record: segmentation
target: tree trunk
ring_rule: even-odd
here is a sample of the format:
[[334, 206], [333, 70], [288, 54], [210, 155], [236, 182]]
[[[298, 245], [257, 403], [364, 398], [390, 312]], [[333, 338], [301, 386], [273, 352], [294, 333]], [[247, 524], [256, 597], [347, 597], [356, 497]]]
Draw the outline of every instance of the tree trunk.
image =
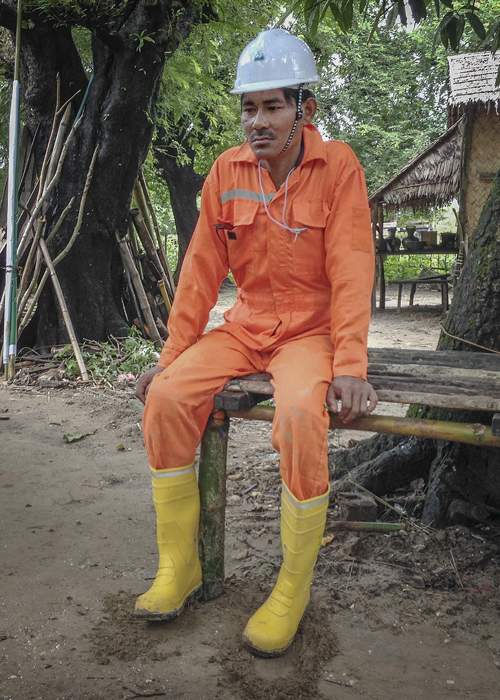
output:
[[[343, 489], [348, 482], [348, 474], [380, 496], [402, 485], [407, 474], [407, 484], [419, 471], [419, 477], [429, 473], [423, 519], [427, 524], [442, 526], [455, 522], [483, 520], [490, 513], [497, 513], [500, 509], [500, 452], [494, 448], [481, 448], [453, 443], [431, 443], [413, 439], [388, 441], [386, 436], [376, 436], [348, 451], [343, 450], [331, 460], [339, 462], [339, 471], [334, 473]], [[499, 170], [475, 233], [470, 242], [468, 257], [454, 293], [453, 300], [444, 325], [448, 333], [442, 332], [437, 350], [478, 350], [475, 344], [500, 352], [500, 174]], [[443, 409], [410, 407], [409, 414], [432, 419], [490, 423], [492, 414], [467, 413]], [[395, 468], [401, 471], [396, 480], [393, 475]], [[415, 459], [415, 469], [410, 468], [411, 461]], [[428, 464], [422, 463], [423, 456]]]
[[178, 241], [178, 258], [174, 278], [178, 279], [185, 254], [198, 219], [197, 197], [202, 187], [204, 178], [194, 171], [194, 162], [195, 154], [194, 150], [183, 137], [182, 131], [177, 136], [184, 149], [184, 159], [188, 159], [187, 163], [180, 164], [178, 151], [169, 139], [165, 129], [158, 129], [153, 145], [155, 159], [157, 167], [167, 183], [170, 195], [170, 200], [175, 222]]
[[[442, 332], [438, 345], [438, 350], [478, 350], [471, 342], [500, 352], [500, 170], [495, 179], [490, 195], [481, 215], [477, 229], [469, 245], [469, 252], [462, 274], [456, 287], [452, 304], [444, 326], [448, 334]], [[457, 499], [478, 506], [500, 509], [500, 452], [494, 448], [476, 448], [469, 446], [446, 443], [439, 447], [430, 472], [428, 490], [423, 516], [426, 522], [441, 525], [455, 519]], [[490, 422], [491, 414], [464, 413], [428, 409], [425, 417], [465, 421]]]
[[[70, 253], [58, 266], [58, 274], [78, 338], [104, 339], [110, 335], [127, 335], [128, 328], [122, 305], [123, 269], [114, 234], [122, 237], [127, 231], [132, 188], [151, 141], [155, 105], [166, 53], [172, 53], [200, 15], [200, 7], [181, 7], [178, 2], [137, 0], [128, 3], [119, 18], [115, 16], [92, 26], [92, 47], [94, 71], [82, 119], [67, 154], [60, 180], [47, 201], [44, 213], [48, 232], [73, 196], [79, 201], [94, 149], [99, 149], [80, 234]], [[33, 28], [23, 32], [22, 66], [23, 72], [22, 87], [27, 122], [32, 130], [41, 122], [44, 130], [37, 143], [37, 162], [41, 162], [55, 105], [56, 73], [61, 75], [61, 95], [63, 101], [80, 89], [74, 104], [76, 109], [80, 105], [87, 82], [80, 57], [72, 39], [70, 27], [40, 22], [37, 17]], [[50, 284], [45, 286], [35, 317], [35, 344], [42, 349], [68, 339]], [[76, 204], [49, 246], [52, 258], [67, 243], [74, 228], [78, 209]], [[0, 23], [6, 18], [0, 12]]]

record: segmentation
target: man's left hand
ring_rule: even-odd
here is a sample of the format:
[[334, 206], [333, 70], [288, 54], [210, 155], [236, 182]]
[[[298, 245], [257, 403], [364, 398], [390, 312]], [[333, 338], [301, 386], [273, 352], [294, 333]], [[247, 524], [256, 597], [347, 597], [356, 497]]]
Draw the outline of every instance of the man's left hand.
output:
[[[339, 376], [334, 379], [329, 388], [326, 399], [328, 408], [334, 413], [339, 415], [339, 417], [344, 423], [348, 423], [360, 416], [364, 416], [372, 413], [378, 403], [378, 399], [376, 393], [371, 385], [367, 381], [357, 378], [349, 376]], [[342, 402], [339, 410], [338, 401]]]

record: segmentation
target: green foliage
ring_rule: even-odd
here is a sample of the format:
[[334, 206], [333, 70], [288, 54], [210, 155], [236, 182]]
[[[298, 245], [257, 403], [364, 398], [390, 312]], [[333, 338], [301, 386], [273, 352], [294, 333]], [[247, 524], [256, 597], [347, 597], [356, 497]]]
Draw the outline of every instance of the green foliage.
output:
[[[418, 24], [432, 14], [436, 16], [438, 21], [435, 31], [436, 40], [440, 40], [444, 47], [456, 51], [460, 49], [466, 25], [468, 25], [479, 40], [483, 41], [487, 34], [484, 22], [484, 6], [490, 3], [481, 3], [471, 0], [397, 0], [389, 4], [385, 0], [295, 0], [290, 6], [290, 13], [300, 10], [303, 14], [308, 31], [314, 35], [322, 21], [332, 20], [334, 25], [345, 33], [350, 33], [357, 24], [369, 17], [372, 25], [370, 36], [382, 25], [389, 29], [397, 24], [406, 27]], [[490, 31], [499, 18], [499, 9], [497, 4], [496, 13], [490, 24]], [[497, 30], [494, 30], [495, 39], [500, 45], [500, 22]]]
[[425, 269], [432, 269], [444, 273], [450, 272], [456, 259], [456, 255], [430, 255], [426, 256], [410, 255], [403, 255], [401, 256], [388, 256], [385, 260], [384, 267], [386, 282], [391, 282], [396, 279], [401, 279], [419, 277], [420, 273]]
[[127, 0], [24, 0], [24, 13], [26, 14], [42, 16], [45, 20], [62, 25], [69, 25], [80, 22], [85, 23], [89, 22], [95, 25], [100, 21], [118, 17], [125, 12], [129, 3]]
[[[108, 342], [99, 343], [95, 342], [82, 344], [82, 352], [85, 364], [92, 380], [97, 383], [111, 383], [116, 381], [120, 375], [132, 374], [136, 377], [145, 371], [157, 362], [158, 354], [152, 341], [144, 340], [137, 330], [133, 327], [128, 338], [120, 339], [113, 338]], [[60, 361], [66, 375], [71, 379], [76, 379], [81, 375], [70, 344], [55, 352], [55, 358]]]
[[217, 156], [225, 149], [243, 140], [239, 124], [239, 101], [230, 92], [233, 83], [238, 56], [246, 43], [265, 27], [273, 25], [283, 6], [275, 0], [254, 0], [244, 3], [233, 0], [224, 0], [217, 4], [217, 19], [194, 28], [188, 37], [168, 60], [165, 68], [157, 111], [157, 124], [164, 129], [169, 146], [175, 150], [180, 164], [191, 162], [185, 149], [195, 149], [194, 161], [196, 173], [206, 174]]
[[400, 27], [381, 31], [375, 40], [368, 42], [371, 29], [371, 21], [360, 21], [355, 32], [348, 35], [340, 35], [333, 30], [323, 32], [322, 45], [324, 51], [327, 45], [332, 58], [322, 72], [322, 81], [318, 89], [321, 122], [328, 136], [349, 142], [365, 167], [369, 189], [373, 191], [395, 173], [417, 153], [440, 135], [446, 127], [447, 63], [444, 53], [434, 54], [431, 47], [433, 26], [429, 23], [410, 32]]

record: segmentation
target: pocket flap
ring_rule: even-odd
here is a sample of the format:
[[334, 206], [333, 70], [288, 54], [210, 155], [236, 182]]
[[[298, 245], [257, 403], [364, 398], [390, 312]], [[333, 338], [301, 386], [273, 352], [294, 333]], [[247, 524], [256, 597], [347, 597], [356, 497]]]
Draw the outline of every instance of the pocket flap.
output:
[[305, 201], [297, 199], [292, 203], [292, 208], [294, 223], [303, 225], [309, 228], [318, 228], [325, 229], [327, 218], [329, 213], [327, 205], [320, 199]]
[[235, 198], [223, 206], [223, 215], [227, 221], [231, 221], [233, 226], [238, 226], [251, 225], [255, 220], [260, 205], [260, 201], [253, 201]]

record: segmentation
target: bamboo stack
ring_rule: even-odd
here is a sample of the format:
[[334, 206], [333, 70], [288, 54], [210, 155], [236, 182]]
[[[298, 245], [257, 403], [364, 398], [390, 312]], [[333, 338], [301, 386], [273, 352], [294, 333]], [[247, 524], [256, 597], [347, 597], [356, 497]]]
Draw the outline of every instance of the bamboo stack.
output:
[[[88, 381], [88, 375], [57, 274], [56, 267], [69, 253], [76, 241], [81, 230], [87, 197], [92, 181], [99, 150], [96, 145], [88, 170], [83, 190], [78, 205], [73, 197], [65, 206], [55, 224], [48, 231], [43, 214], [44, 204], [60, 178], [63, 164], [70, 144], [81, 120], [82, 109], [72, 123], [71, 99], [61, 106], [58, 85], [56, 107], [43, 165], [25, 204], [20, 206], [17, 257], [20, 276], [17, 293], [17, 319], [19, 337], [36, 311], [41, 294], [48, 280], [52, 283], [60, 310], [83, 380]], [[163, 247], [160, 231], [144, 177], [141, 171], [134, 188], [134, 207], [131, 211], [127, 234], [117, 241], [125, 272], [126, 286], [124, 302], [128, 322], [139, 327], [143, 333], [160, 347], [168, 333], [165, 325], [173, 300], [175, 286]], [[74, 206], [79, 206], [76, 221], [72, 234], [64, 248], [51, 257], [48, 246]], [[29, 170], [33, 147], [26, 151], [24, 171]], [[0, 299], [0, 323], [3, 318], [5, 302], [5, 290]], [[0, 238], [0, 255], [4, 243]]]
[[159, 345], [163, 343], [168, 334], [164, 320], [168, 317], [175, 292], [175, 285], [163, 247], [160, 231], [144, 177], [141, 171], [134, 187], [133, 193], [135, 206], [131, 209], [129, 226], [127, 235], [121, 239], [116, 236], [125, 270], [131, 305], [135, 312], [132, 322], [140, 328], [144, 335]]

